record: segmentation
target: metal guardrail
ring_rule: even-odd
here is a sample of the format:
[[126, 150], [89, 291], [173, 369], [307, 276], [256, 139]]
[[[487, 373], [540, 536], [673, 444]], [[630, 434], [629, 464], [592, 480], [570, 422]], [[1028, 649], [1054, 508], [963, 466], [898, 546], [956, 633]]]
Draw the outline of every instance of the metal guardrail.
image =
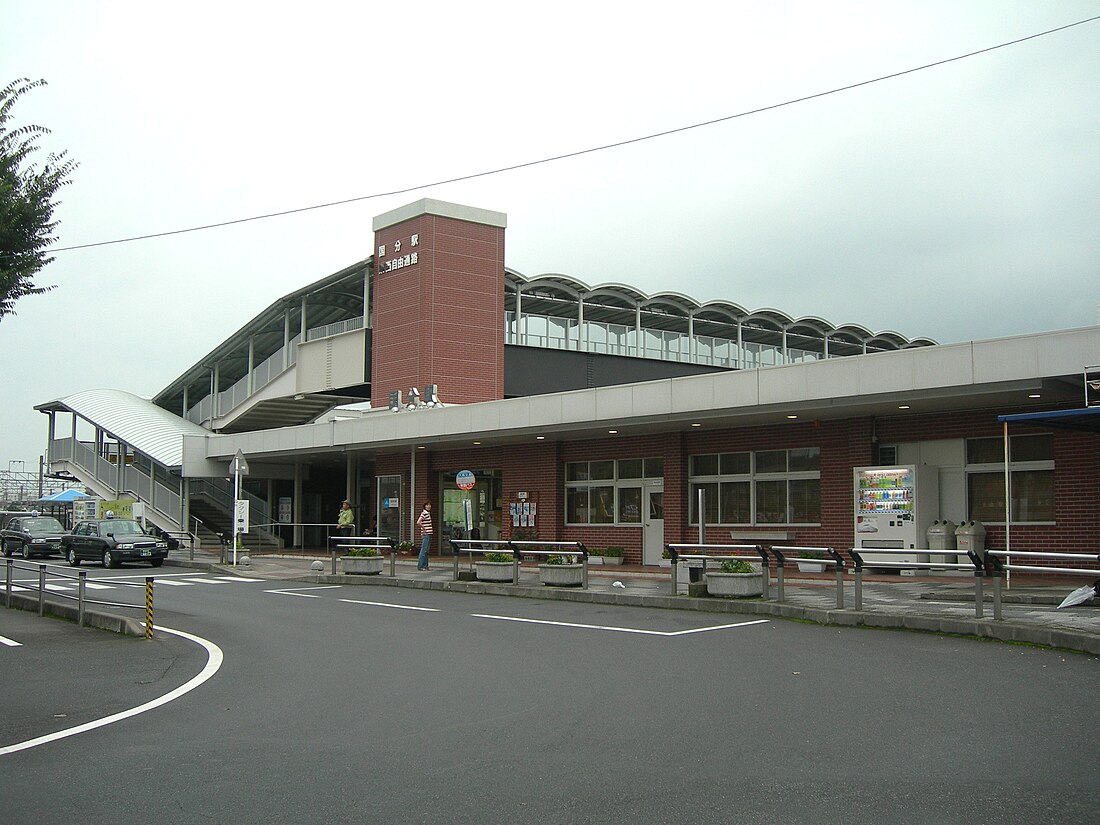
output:
[[450, 539], [454, 561], [454, 580], [459, 581], [460, 556], [462, 552], [475, 553], [510, 552], [512, 556], [513, 570], [512, 579], [515, 584], [520, 583], [520, 562], [523, 555], [546, 556], [569, 556], [579, 558], [582, 569], [582, 589], [588, 589], [589, 576], [588, 551], [581, 541], [565, 542], [517, 540], [511, 541], [468, 539]]
[[908, 561], [884, 561], [877, 559], [865, 564], [874, 568], [892, 569], [955, 570], [974, 573], [975, 581], [975, 618], [984, 618], [984, 592], [983, 588], [985, 569], [982, 559], [972, 550], [957, 550], [951, 551], [924, 549], [912, 549], [850, 548], [849, 551], [854, 563], [855, 597], [855, 610], [862, 610], [862, 579], [865, 563], [862, 557], [862, 550], [875, 555], [897, 556], [930, 555], [966, 555], [970, 560], [969, 564], [958, 562]]
[[388, 536], [330, 536], [328, 540], [331, 557], [331, 573], [336, 576], [337, 568], [337, 558], [339, 550], [375, 549], [384, 560], [385, 556], [381, 551], [389, 548], [390, 576], [396, 577], [397, 542]]
[[[678, 589], [678, 564], [683, 560], [690, 561], [701, 561], [702, 576], [705, 580], [707, 561], [721, 561], [727, 559], [750, 559], [756, 562], [756, 556], [759, 556], [762, 570], [763, 598], [770, 598], [769, 561], [767, 553], [761, 545], [751, 544], [726, 545], [718, 544], [667, 544], [666, 548], [671, 556], [671, 593], [676, 596]], [[748, 551], [750, 552], [717, 554], [709, 553], [684, 553], [688, 550]]]
[[[843, 609], [845, 605], [844, 596], [844, 579], [846, 567], [843, 557], [832, 547], [793, 546], [783, 546], [771, 545], [770, 550], [776, 558], [777, 601], [783, 602], [785, 597], [784, 590], [784, 565], [810, 562], [834, 567], [836, 582], [836, 609]], [[805, 554], [815, 554], [810, 556]]]
[[[38, 572], [38, 613], [40, 617], [45, 615], [45, 597], [47, 592], [61, 599], [75, 599], [77, 603], [77, 625], [83, 628], [85, 621], [85, 607], [89, 604], [116, 608], [137, 609], [145, 607], [145, 638], [152, 638], [154, 626], [154, 603], [153, 599], [154, 585], [154, 577], [146, 577], [142, 585], [113, 580], [112, 585], [123, 587], [139, 587], [145, 589], [145, 603], [138, 605], [90, 599], [86, 596], [87, 571], [79, 571], [74, 575], [50, 570], [52, 565], [20, 563], [13, 559], [7, 559], [5, 567], [5, 607], [10, 608], [13, 592], [15, 588], [13, 573], [16, 569]], [[77, 582], [77, 593], [75, 597], [63, 591], [50, 591], [47, 587], [47, 576]]]
[[1052, 567], [1031, 565], [1011, 565], [1011, 557], [1017, 557], [1063, 561], [1067, 562], [1084, 561], [1100, 564], [1100, 554], [1065, 553], [1038, 551], [1004, 551], [986, 549], [985, 558], [993, 569], [993, 598], [994, 620], [1002, 620], [1002, 573], [1018, 572], [1033, 573], [1037, 572], [1054, 573], [1070, 576], [1085, 576], [1096, 578], [1100, 583], [1100, 570], [1093, 568]]

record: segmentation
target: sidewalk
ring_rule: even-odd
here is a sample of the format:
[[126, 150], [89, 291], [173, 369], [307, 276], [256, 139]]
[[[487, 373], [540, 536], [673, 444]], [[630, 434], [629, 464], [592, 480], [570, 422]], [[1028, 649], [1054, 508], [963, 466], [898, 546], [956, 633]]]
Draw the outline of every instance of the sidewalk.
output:
[[[250, 556], [246, 563], [242, 553], [237, 567], [220, 565], [218, 556], [196, 553], [192, 563], [181, 553], [166, 563], [179, 566], [216, 567], [224, 572], [277, 580], [299, 580], [313, 583], [424, 588], [505, 596], [794, 618], [827, 625], [919, 630], [1044, 645], [1100, 655], [1100, 599], [1061, 611], [1055, 608], [1070, 591], [1090, 582], [1081, 578], [1056, 581], [1046, 578], [1028, 581], [1018, 574], [1003, 592], [1001, 621], [993, 620], [993, 582], [985, 580], [983, 618], [975, 617], [973, 578], [941, 576], [909, 577], [865, 574], [862, 591], [862, 610], [855, 610], [854, 580], [850, 572], [845, 578], [843, 608], [838, 610], [835, 575], [785, 572], [784, 601], [778, 601], [774, 573], [771, 578], [770, 599], [737, 600], [672, 595], [669, 569], [626, 565], [610, 567], [590, 566], [588, 589], [546, 587], [539, 583], [535, 565], [522, 565], [519, 584], [501, 584], [473, 581], [454, 581], [454, 557], [432, 556], [430, 571], [416, 571], [415, 556], [399, 556], [394, 577], [389, 576], [389, 560], [380, 576], [343, 575], [337, 559], [335, 575], [330, 554], [304, 552]], [[469, 562], [463, 558], [458, 569], [469, 571]], [[322, 570], [311, 569], [319, 561]]]

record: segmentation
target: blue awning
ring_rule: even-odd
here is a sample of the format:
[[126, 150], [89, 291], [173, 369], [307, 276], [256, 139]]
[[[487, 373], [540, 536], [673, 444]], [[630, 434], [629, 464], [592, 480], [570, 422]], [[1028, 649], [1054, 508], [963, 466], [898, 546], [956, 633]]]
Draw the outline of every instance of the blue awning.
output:
[[75, 489], [67, 489], [38, 499], [39, 502], [64, 503], [71, 502], [77, 499], [92, 497]]
[[997, 416], [1000, 422], [1025, 424], [1047, 428], [1080, 430], [1092, 432], [1100, 432], [1100, 406], [1073, 409], [1005, 415]]

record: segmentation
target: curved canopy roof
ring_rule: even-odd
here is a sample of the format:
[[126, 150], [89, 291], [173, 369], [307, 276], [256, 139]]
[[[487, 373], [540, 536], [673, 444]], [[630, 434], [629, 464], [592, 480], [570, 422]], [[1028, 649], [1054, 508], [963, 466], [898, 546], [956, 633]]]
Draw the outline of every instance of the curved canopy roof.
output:
[[99, 389], [80, 392], [48, 403], [37, 405], [35, 409], [45, 412], [71, 412], [100, 427], [114, 438], [131, 446], [164, 466], [177, 467], [183, 463], [183, 435], [209, 435], [208, 431], [198, 425], [179, 417], [156, 405], [152, 401], [121, 390]]

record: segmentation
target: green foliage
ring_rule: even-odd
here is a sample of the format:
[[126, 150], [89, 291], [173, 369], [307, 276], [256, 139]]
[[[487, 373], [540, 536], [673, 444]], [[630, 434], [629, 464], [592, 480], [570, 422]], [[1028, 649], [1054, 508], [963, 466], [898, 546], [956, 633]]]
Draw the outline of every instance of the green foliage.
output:
[[560, 565], [573, 564], [577, 563], [577, 558], [573, 555], [551, 555], [546, 560], [545, 564], [552, 565]]
[[398, 543], [397, 548], [398, 552], [402, 552], [405, 553], [410, 552], [415, 549], [415, 545], [411, 541], [405, 540]]
[[607, 547], [598, 554], [607, 557], [622, 557], [624, 554], [624, 548], [615, 546], [611, 547]]
[[496, 552], [487, 552], [484, 557], [484, 561], [496, 563], [504, 563], [513, 561], [513, 557], [511, 554]]
[[826, 554], [816, 551], [804, 551], [806, 552], [801, 552], [799, 558], [811, 560], [821, 560], [827, 558]]
[[352, 557], [375, 557], [380, 555], [379, 551], [376, 547], [359, 546], [351, 548], [347, 551], [346, 555]]
[[726, 559], [721, 562], [721, 572], [728, 573], [736, 573], [745, 574], [757, 572], [753, 566], [747, 561], [740, 559]]
[[45, 250], [54, 240], [53, 233], [57, 226], [52, 214], [56, 206], [55, 196], [60, 187], [69, 184], [68, 176], [79, 164], [66, 159], [67, 152], [48, 154], [40, 170], [33, 162], [39, 139], [51, 132], [44, 127], [32, 125], [16, 127], [11, 123], [14, 104], [25, 93], [45, 84], [45, 80], [31, 81], [23, 77], [10, 83], [0, 91], [0, 319], [14, 312], [14, 303], [20, 298], [49, 291], [53, 286], [40, 287], [34, 284], [34, 276], [53, 259], [45, 256]]

